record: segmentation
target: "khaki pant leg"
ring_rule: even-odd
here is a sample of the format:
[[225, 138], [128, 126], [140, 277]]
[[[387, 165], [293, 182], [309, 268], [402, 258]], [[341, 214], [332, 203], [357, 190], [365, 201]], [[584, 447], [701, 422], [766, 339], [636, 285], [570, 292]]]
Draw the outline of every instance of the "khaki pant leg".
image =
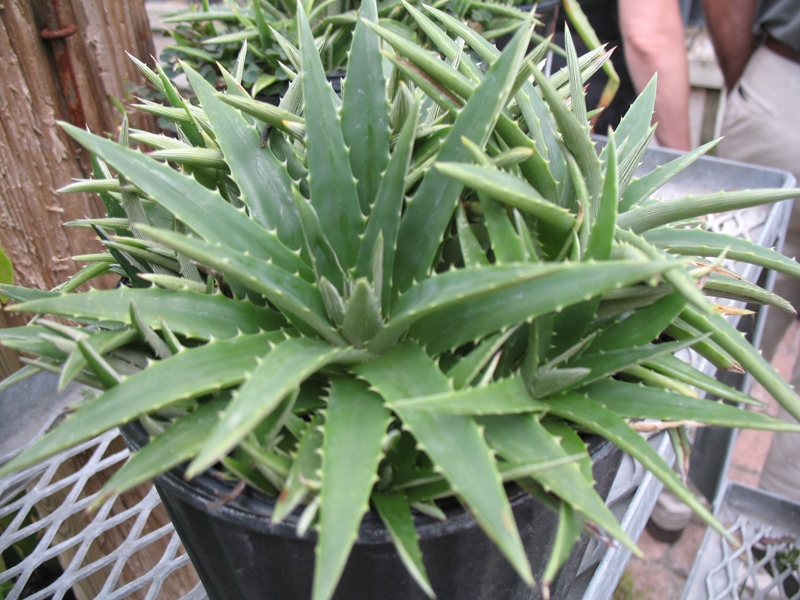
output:
[[[716, 154], [720, 157], [788, 171], [800, 182], [800, 120], [797, 116], [800, 99], [800, 65], [777, 55], [762, 46], [754, 53], [740, 81], [728, 95], [722, 128], [723, 139], [718, 146]], [[764, 332], [762, 348], [765, 357], [770, 361], [783, 334], [788, 328], [794, 315], [789, 313], [771, 307]], [[795, 201], [783, 250], [788, 257], [800, 257], [800, 201]], [[792, 303], [796, 308], [800, 307], [800, 280], [778, 274], [774, 291]]]

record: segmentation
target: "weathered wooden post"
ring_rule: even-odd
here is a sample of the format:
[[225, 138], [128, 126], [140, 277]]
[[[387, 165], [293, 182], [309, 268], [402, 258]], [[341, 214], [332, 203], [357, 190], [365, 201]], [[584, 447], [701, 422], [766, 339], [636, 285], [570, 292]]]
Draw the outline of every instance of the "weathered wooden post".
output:
[[[1, 0], [0, 11], [0, 107], [0, 240], [14, 267], [17, 284], [46, 290], [60, 283], [80, 266], [68, 260], [68, 256], [99, 251], [90, 231], [61, 227], [64, 221], [102, 214], [100, 201], [83, 195], [58, 195], [54, 191], [80, 176], [88, 161], [55, 123], [60, 119], [99, 133], [115, 133], [121, 118], [110, 97], [129, 101], [132, 87], [142, 83], [142, 77], [125, 52], [149, 61], [154, 48], [143, 0]], [[19, 367], [13, 352], [0, 351], [0, 375], [5, 376]], [[0, 327], [25, 324], [25, 315], [0, 314]], [[141, 115], [131, 115], [137, 126], [151, 128], [153, 124]]]
[[[154, 47], [143, 0], [0, 0], [0, 195], [0, 240], [14, 267], [16, 284], [49, 290], [79, 268], [68, 256], [98, 252], [100, 247], [88, 230], [61, 227], [63, 222], [90, 216], [104, 216], [100, 200], [79, 194], [59, 195], [55, 190], [86, 174], [89, 160], [57, 125], [59, 119], [101, 133], [116, 135], [122, 117], [112, 102], [112, 97], [125, 104], [132, 99], [132, 90], [144, 80], [125, 52], [149, 63]], [[133, 580], [158, 560], [168, 540], [164, 539], [127, 566], [121, 580]], [[193, 571], [184, 569], [167, 584], [166, 597], [179, 597], [191, 590], [198, 581]], [[73, 589], [79, 600], [94, 598], [106, 579], [104, 570], [77, 583]], [[125, 540], [125, 528], [108, 532], [101, 542], [93, 546], [86, 561], [93, 561]], [[20, 367], [15, 353], [0, 348], [0, 379]], [[122, 507], [136, 505], [150, 486], [130, 490], [117, 501]], [[29, 316], [0, 312], [0, 327], [24, 325]], [[154, 130], [155, 121], [143, 114], [131, 113], [132, 126]], [[79, 514], [71, 517], [67, 526], [73, 533], [82, 529], [92, 518]], [[80, 455], [62, 464], [61, 469], [73, 474], [87, 457]], [[146, 525], [152, 530], [164, 524], [168, 519], [162, 508]], [[36, 506], [41, 515], [52, 511], [59, 503], [58, 497]], [[91, 491], [96, 491], [111, 475], [104, 472], [93, 478]], [[146, 596], [147, 589], [134, 593], [137, 598]]]

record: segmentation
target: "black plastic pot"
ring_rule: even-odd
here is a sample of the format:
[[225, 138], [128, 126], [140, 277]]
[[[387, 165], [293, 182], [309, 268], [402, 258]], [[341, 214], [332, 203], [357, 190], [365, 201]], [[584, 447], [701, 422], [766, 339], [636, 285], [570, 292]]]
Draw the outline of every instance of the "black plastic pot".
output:
[[[300, 539], [295, 532], [299, 511], [277, 526], [269, 524], [275, 500], [249, 488], [238, 497], [223, 506], [208, 508], [232, 491], [232, 486], [206, 473], [187, 483], [183, 478], [183, 467], [157, 477], [155, 483], [162, 500], [211, 600], [310, 600], [311, 594], [316, 536], [312, 531]], [[526, 586], [501, 553], [464, 509], [454, 500], [441, 506], [449, 518], [443, 522], [420, 515], [416, 519], [425, 566], [439, 600], [532, 600], [540, 598], [539, 592]], [[388, 533], [375, 513], [368, 513], [364, 519], [333, 600], [422, 600], [426, 598], [402, 565]], [[513, 512], [535, 576], [540, 576], [545, 567], [557, 526], [557, 517], [527, 494], [514, 486], [510, 495]], [[607, 441], [590, 444], [598, 490], [604, 498], [610, 490], [622, 456], [621, 452]], [[551, 588], [553, 599], [565, 598], [589, 541], [584, 539], [576, 547]], [[122, 428], [129, 445], [135, 451], [148, 441], [144, 429], [137, 423]]]

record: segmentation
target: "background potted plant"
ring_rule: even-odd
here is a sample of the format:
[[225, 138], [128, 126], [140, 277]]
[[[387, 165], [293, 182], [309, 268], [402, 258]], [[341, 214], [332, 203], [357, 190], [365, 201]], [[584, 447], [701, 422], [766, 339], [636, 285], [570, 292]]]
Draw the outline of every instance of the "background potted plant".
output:
[[[331, 90], [304, 11], [298, 10], [299, 68], [279, 108], [255, 101], [240, 85], [245, 61], [241, 55], [222, 95], [187, 66], [199, 107], [181, 97], [163, 72], [144, 71], [173, 105], [157, 110], [177, 123], [179, 139], [122, 129], [119, 144], [67, 125], [67, 131], [95, 155], [96, 178], [68, 187], [101, 193], [110, 216], [81, 223], [95, 228], [107, 249], [69, 283], [70, 288], [108, 269], [126, 277], [129, 284], [114, 291], [48, 292], [1, 286], [19, 310], [68, 318], [93, 327], [70, 327], [45, 319], [0, 334], [5, 345], [40, 355], [35, 367], [60, 372], [62, 385], [77, 378], [103, 391], [0, 471], [2, 476], [112, 427], [139, 421], [152, 438], [109, 483], [104, 498], [163, 472], [162, 491], [211, 469], [212, 476], [194, 485], [192, 509], [224, 518], [209, 542], [198, 542], [172, 503], [172, 513], [211, 597], [246, 597], [246, 590], [280, 589], [281, 597], [332, 598], [351, 552], [370, 561], [370, 545], [390, 540], [421, 592], [381, 576], [388, 560], [347, 565], [363, 585], [360, 597], [485, 596], [486, 589], [503, 589], [503, 597], [530, 597], [537, 533], [514, 517], [533, 496], [560, 514], [550, 559], [536, 564], [544, 593], [583, 529], [600, 529], [633, 547], [595, 490], [583, 433], [597, 433], [637, 458], [717, 530], [722, 527], [638, 433], [634, 419], [656, 419], [662, 428], [690, 422], [794, 431], [797, 426], [697, 397], [690, 385], [738, 402], [750, 399], [683, 364], [672, 353], [688, 345], [722, 363], [747, 369], [793, 414], [800, 414], [796, 394], [725, 320], [702, 293], [783, 305], [779, 299], [702, 259], [725, 254], [797, 275], [798, 264], [770, 250], [697, 229], [674, 228], [709, 212], [789, 198], [794, 191], [761, 189], [666, 201], [650, 200], [652, 192], [710, 148], [706, 146], [636, 180], [632, 174], [650, 138], [655, 82], [644, 92], [599, 156], [590, 137], [581, 84], [603, 61], [599, 51], [579, 59], [568, 40], [569, 69], [546, 79], [536, 66], [546, 46], [527, 52], [531, 23], [526, 22], [501, 54], [475, 31], [438, 9], [406, 7], [445, 60], [378, 23], [375, 2], [365, 2], [355, 31], [341, 100]], [[518, 575], [465, 591], [447, 586], [475, 568], [458, 567], [459, 554], [423, 560], [426, 520], [448, 515], [484, 530]], [[295, 571], [268, 572], [271, 562], [235, 546], [252, 544], [241, 523], [269, 535]], [[695, 260], [669, 257], [647, 241], [653, 231], [683, 243]], [[293, 549], [310, 541], [316, 552], [311, 586]], [[212, 506], [214, 478], [234, 478], [227, 504]], [[242, 514], [241, 503], [271, 493], [267, 514]], [[384, 524], [374, 538], [361, 522], [370, 506]], [[668, 327], [690, 333], [690, 340], [671, 342], [663, 339]], [[202, 544], [219, 551], [210, 567], [199, 563]], [[148, 156], [128, 147], [130, 138], [157, 149]], [[480, 59], [479, 63], [447, 34], [458, 36]], [[431, 560], [446, 565], [428, 578]], [[446, 504], [454, 496], [468, 512]], [[455, 534], [444, 525], [440, 538]]]
[[[298, 45], [294, 3], [281, 0], [250, 0], [239, 5], [215, 6], [204, 0], [202, 5], [195, 5], [167, 16], [163, 22], [174, 27], [166, 32], [175, 42], [167, 47], [159, 58], [168, 76], [174, 80], [183, 73], [179, 62], [184, 62], [202, 74], [210, 83], [224, 87], [222, 69], [232, 71], [244, 42], [249, 49], [243, 65], [242, 85], [261, 98], [284, 94], [290, 76], [281, 65], [287, 65], [297, 70], [296, 55], [292, 47]], [[326, 72], [330, 74], [336, 92], [340, 91], [340, 79], [347, 64], [347, 54], [358, 17], [359, 2], [340, 1], [305, 5], [312, 31], [318, 39], [320, 53]], [[439, 2], [430, 4], [468, 22], [487, 39], [503, 38], [505, 44], [534, 5], [518, 7], [492, 2]], [[418, 25], [400, 1], [379, 4], [378, 14], [381, 24], [416, 42], [422, 41]], [[548, 0], [536, 16], [552, 21], [558, 0]], [[537, 43], [543, 41], [543, 27], [538, 27], [531, 35]], [[582, 32], [588, 30], [583, 20], [577, 19]], [[551, 45], [556, 52], [564, 54], [561, 48]]]

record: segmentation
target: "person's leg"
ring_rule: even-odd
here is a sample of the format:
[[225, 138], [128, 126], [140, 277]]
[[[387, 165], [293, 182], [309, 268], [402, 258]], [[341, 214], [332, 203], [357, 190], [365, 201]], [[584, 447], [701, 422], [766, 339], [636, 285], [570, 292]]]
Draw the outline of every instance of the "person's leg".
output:
[[[797, 105], [800, 98], [800, 64], [784, 58], [762, 47], [753, 55], [741, 80], [729, 94], [722, 134], [726, 136], [719, 144], [717, 154], [722, 157], [790, 171], [800, 181], [800, 121], [797, 117]], [[764, 489], [800, 501], [800, 434], [775, 433], [759, 485]], [[764, 334], [762, 348], [766, 359], [771, 359], [778, 342], [787, 328], [793, 315], [777, 310], [770, 310]], [[782, 254], [792, 257], [800, 257], [800, 201], [795, 201]], [[787, 299], [796, 307], [800, 306], [800, 282], [793, 278], [779, 275], [776, 281], [775, 292]], [[800, 383], [800, 363], [795, 366], [792, 383], [797, 390]], [[781, 409], [780, 419], [794, 420], [785, 410]]]

